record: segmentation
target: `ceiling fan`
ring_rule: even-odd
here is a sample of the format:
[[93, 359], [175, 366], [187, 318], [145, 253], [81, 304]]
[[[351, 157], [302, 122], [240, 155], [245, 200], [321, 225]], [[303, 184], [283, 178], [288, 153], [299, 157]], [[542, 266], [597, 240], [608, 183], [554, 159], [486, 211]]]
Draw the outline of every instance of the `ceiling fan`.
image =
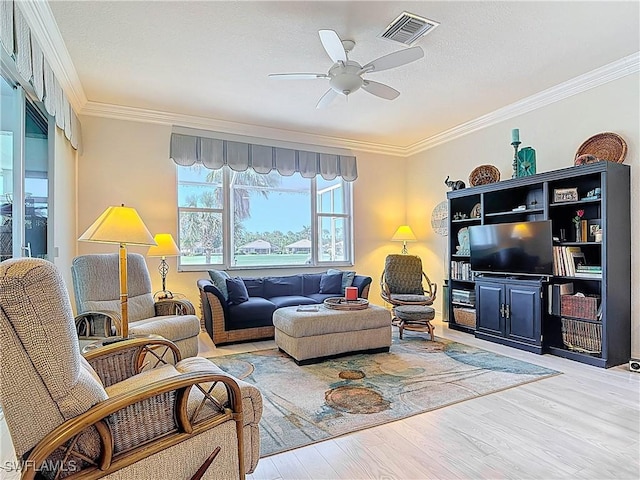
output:
[[328, 55], [334, 63], [327, 74], [313, 73], [292, 73], [270, 74], [270, 78], [291, 80], [308, 79], [328, 79], [330, 88], [318, 101], [316, 108], [320, 109], [326, 107], [340, 94], [347, 96], [361, 88], [370, 93], [383, 99], [392, 100], [399, 96], [400, 92], [385, 84], [365, 79], [362, 75], [398, 67], [416, 61], [424, 56], [423, 50], [418, 46], [413, 47], [388, 54], [370, 62], [363, 66], [347, 57], [355, 46], [355, 42], [351, 40], [342, 40], [334, 30], [320, 30], [319, 35], [323, 46]]

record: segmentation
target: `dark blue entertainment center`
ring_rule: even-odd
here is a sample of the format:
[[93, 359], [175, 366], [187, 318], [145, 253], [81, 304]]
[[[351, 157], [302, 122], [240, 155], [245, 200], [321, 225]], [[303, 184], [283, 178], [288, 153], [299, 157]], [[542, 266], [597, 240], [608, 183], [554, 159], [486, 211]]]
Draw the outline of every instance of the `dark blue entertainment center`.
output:
[[[448, 192], [449, 210], [449, 327], [471, 333], [480, 338], [540, 354], [549, 353], [592, 365], [607, 368], [628, 362], [631, 354], [631, 285], [630, 166], [602, 161]], [[552, 252], [551, 265], [548, 256], [550, 247]], [[548, 234], [548, 224], [551, 229], [551, 239]]]

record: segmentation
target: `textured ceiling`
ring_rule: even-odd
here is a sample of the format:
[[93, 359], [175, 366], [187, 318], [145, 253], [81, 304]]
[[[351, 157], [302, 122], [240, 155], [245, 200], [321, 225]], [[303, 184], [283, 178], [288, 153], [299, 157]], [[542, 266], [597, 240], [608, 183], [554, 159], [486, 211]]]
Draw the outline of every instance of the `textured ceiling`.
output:
[[[50, 6], [89, 101], [189, 115], [394, 146], [407, 146], [639, 51], [639, 1], [502, 2], [477, 1], [401, 2], [322, 2], [118, 1], [50, 1]], [[332, 63], [324, 51], [317, 33], [319, 29], [334, 29], [342, 38], [355, 40], [356, 46], [350, 57], [362, 64], [405, 47], [378, 37], [387, 24], [404, 10], [433, 19], [442, 25], [416, 43], [425, 50], [425, 58], [401, 68], [367, 75], [369, 79], [388, 84], [402, 93], [394, 102], [381, 99], [360, 90], [345, 99], [341, 97], [325, 110], [315, 110], [316, 102], [328, 88], [327, 80], [279, 81], [267, 78], [268, 73], [297, 72], [326, 73]]]

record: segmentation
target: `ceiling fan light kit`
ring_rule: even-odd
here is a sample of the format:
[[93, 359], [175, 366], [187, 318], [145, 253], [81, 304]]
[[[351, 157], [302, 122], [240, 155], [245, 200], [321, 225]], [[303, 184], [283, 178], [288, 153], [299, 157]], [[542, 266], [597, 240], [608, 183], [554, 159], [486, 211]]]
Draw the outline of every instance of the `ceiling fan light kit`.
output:
[[361, 88], [374, 96], [389, 100], [393, 100], [399, 96], [400, 92], [384, 84], [366, 79], [362, 75], [398, 67], [416, 61], [424, 56], [423, 50], [417, 46], [395, 52], [381, 57], [363, 66], [353, 60], [349, 60], [348, 55], [355, 46], [355, 42], [351, 40], [341, 40], [334, 30], [319, 30], [319, 36], [325, 51], [334, 63], [326, 74], [312, 73], [294, 73], [270, 74], [269, 78], [298, 80], [305, 79], [329, 79], [329, 90], [321, 97], [316, 106], [318, 109], [327, 107], [338, 95], [347, 96]]

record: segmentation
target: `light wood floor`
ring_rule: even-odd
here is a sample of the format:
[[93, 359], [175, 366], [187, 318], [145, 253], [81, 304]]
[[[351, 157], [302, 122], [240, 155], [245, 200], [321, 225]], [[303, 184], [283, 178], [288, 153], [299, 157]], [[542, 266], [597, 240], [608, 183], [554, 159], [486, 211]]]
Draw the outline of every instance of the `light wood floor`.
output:
[[[640, 374], [630, 372], [623, 366], [605, 370], [549, 355], [540, 356], [479, 340], [470, 335], [448, 329], [447, 325], [436, 321], [436, 335], [561, 371], [560, 375], [423, 414], [262, 459], [249, 479], [498, 479], [640, 479]], [[200, 355], [207, 357], [274, 347], [273, 341], [249, 343], [216, 348], [205, 334], [200, 336]], [[2, 448], [1, 463], [11, 456], [5, 421], [1, 419]], [[409, 331], [406, 335], [423, 335]]]

